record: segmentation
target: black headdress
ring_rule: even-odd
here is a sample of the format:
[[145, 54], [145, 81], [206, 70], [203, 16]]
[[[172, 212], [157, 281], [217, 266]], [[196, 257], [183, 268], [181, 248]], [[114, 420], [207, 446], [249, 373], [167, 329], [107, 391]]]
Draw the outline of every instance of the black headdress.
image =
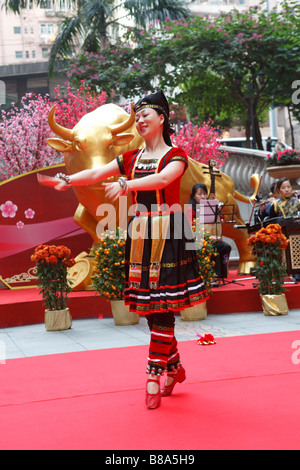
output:
[[170, 128], [169, 117], [169, 104], [164, 94], [161, 90], [153, 94], [148, 95], [141, 99], [133, 106], [133, 110], [136, 112], [140, 111], [145, 108], [152, 108], [157, 110], [157, 112], [162, 113], [165, 118], [163, 132], [163, 136], [165, 141], [167, 145], [172, 146], [172, 143], [169, 135], [174, 133], [174, 130]]

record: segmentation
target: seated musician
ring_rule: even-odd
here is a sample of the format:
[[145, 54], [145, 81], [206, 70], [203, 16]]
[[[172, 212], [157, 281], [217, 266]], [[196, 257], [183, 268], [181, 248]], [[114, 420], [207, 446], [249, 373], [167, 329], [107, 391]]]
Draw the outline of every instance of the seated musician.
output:
[[298, 215], [298, 211], [300, 211], [300, 202], [298, 198], [293, 196], [293, 191], [291, 183], [288, 178], [281, 178], [277, 183], [277, 190], [279, 191], [280, 197], [275, 201], [273, 203], [270, 210], [270, 218], [281, 217], [287, 218], [290, 217], [294, 217]]
[[272, 204], [279, 198], [279, 193], [277, 189], [277, 182], [272, 183], [272, 184], [270, 188], [270, 192], [267, 200], [265, 201], [260, 203], [259, 210], [259, 220], [262, 221], [267, 220], [270, 216], [270, 212]]
[[[227, 277], [227, 273], [230, 251], [231, 253], [231, 246], [226, 242], [220, 239], [218, 239], [213, 242], [216, 248], [218, 254], [216, 258], [215, 267], [215, 271], [218, 277], [223, 279]], [[206, 185], [202, 183], [198, 183], [193, 186], [190, 197], [189, 204], [192, 212], [190, 221], [196, 219], [197, 208], [197, 204], [200, 204], [200, 201], [205, 199], [206, 201], [208, 198], [208, 193]]]

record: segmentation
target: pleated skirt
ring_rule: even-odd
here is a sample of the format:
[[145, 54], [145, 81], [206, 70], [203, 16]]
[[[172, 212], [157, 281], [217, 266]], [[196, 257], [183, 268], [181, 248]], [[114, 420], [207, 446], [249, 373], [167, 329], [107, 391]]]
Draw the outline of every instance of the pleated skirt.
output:
[[156, 288], [149, 288], [149, 281], [150, 259], [152, 246], [151, 231], [151, 216], [149, 216], [147, 226], [142, 259], [142, 269], [141, 282], [139, 287], [132, 287], [129, 282], [130, 253], [132, 241], [130, 235], [130, 230], [128, 230], [127, 237], [125, 255], [126, 262], [125, 269], [126, 275], [125, 300], [125, 304], [129, 306], [129, 310], [140, 315], [147, 315], [153, 313], [178, 312], [207, 300], [208, 296], [203, 282], [199, 272], [199, 267], [194, 242], [194, 238], [190, 227], [184, 214], [179, 217], [173, 213], [171, 213], [168, 234], [166, 238], [161, 260], [160, 274], [158, 284]]

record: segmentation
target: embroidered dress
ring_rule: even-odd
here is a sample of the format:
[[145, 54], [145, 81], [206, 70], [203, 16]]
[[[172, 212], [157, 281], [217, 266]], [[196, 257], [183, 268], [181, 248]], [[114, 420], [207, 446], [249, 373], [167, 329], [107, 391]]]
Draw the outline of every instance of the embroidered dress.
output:
[[[202, 302], [208, 298], [199, 270], [198, 262], [194, 248], [194, 240], [190, 226], [180, 207], [180, 186], [181, 176], [165, 188], [158, 190], [132, 192], [133, 202], [136, 206], [136, 212], [129, 222], [126, 249], [126, 277], [125, 302], [131, 311], [144, 315], [159, 313], [177, 312]], [[139, 178], [162, 171], [170, 162], [179, 160], [185, 162], [187, 168], [188, 160], [184, 151], [177, 148], [172, 148], [159, 160], [154, 159], [146, 160], [142, 158], [143, 150], [137, 150], [126, 152], [116, 158], [121, 172], [128, 180]]]
[[287, 198], [281, 197], [273, 203], [271, 207], [270, 213], [270, 217], [284, 217], [284, 218], [297, 216], [298, 215], [298, 211], [300, 211], [300, 202], [298, 198], [294, 197]]

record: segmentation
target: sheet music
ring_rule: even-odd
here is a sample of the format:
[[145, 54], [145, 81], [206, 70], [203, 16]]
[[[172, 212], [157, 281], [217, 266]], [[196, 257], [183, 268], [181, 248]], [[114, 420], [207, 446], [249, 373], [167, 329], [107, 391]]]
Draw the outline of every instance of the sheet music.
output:
[[200, 218], [203, 217], [203, 223], [206, 224], [216, 223], [217, 221], [219, 202], [219, 200], [215, 199], [204, 199], [200, 201]]

